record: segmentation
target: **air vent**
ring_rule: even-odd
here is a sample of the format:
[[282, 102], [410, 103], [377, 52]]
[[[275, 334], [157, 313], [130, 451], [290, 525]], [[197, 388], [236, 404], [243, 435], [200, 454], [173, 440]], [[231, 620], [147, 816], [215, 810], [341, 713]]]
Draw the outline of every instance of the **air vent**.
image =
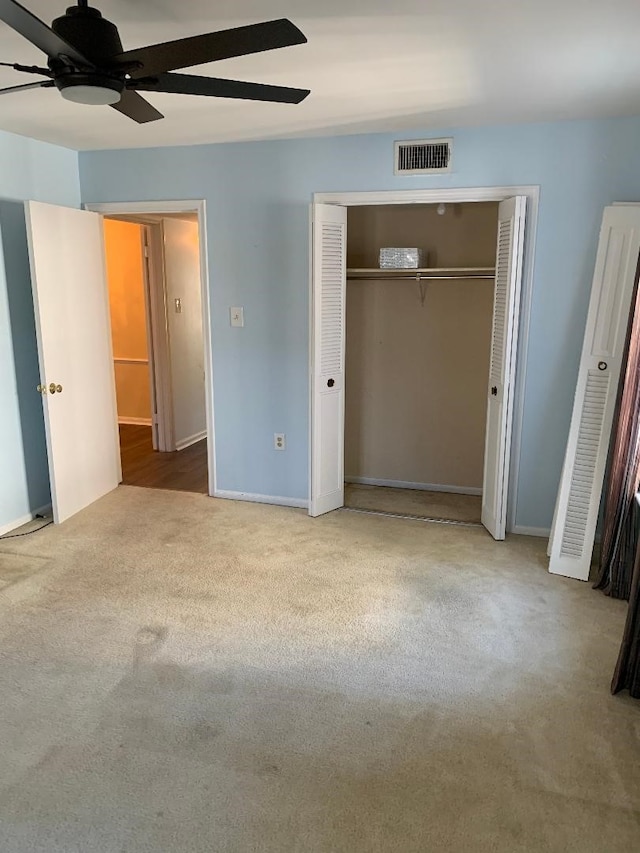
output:
[[450, 172], [453, 142], [453, 138], [444, 138], [440, 139], [400, 141], [395, 142], [395, 174], [407, 175], [414, 174], [432, 174]]

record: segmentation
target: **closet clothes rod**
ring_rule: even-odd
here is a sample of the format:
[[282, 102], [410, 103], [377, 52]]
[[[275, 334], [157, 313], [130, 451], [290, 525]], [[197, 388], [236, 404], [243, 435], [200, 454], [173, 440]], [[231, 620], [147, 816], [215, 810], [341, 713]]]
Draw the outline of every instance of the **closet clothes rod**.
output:
[[494, 280], [495, 275], [455, 275], [445, 276], [421, 275], [420, 274], [413, 276], [376, 276], [375, 278], [366, 276], [353, 276], [347, 275], [347, 280], [391, 280], [415, 282], [425, 281], [449, 280], [453, 281], [460, 280]]
[[347, 280], [398, 280], [414, 282], [440, 280], [493, 280], [495, 276], [495, 268], [463, 268], [401, 269], [395, 270], [374, 268], [370, 269], [361, 269], [351, 268], [347, 270]]

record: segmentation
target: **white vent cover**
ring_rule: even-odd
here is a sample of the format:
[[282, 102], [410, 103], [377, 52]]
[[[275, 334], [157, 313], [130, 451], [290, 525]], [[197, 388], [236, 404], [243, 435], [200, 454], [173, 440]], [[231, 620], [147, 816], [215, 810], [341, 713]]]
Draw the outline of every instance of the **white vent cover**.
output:
[[400, 175], [423, 174], [433, 174], [450, 172], [452, 168], [451, 164], [453, 143], [453, 138], [442, 138], [438, 139], [395, 141], [395, 164], [394, 173]]

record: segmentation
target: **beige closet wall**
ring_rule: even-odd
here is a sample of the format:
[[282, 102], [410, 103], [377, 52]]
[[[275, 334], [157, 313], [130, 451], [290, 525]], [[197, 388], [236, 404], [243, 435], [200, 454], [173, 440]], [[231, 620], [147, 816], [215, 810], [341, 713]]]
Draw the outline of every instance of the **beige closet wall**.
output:
[[106, 263], [109, 294], [118, 416], [120, 422], [151, 424], [151, 408], [145, 300], [141, 245], [141, 232], [142, 226], [128, 222], [105, 219], [104, 224]]
[[[401, 281], [352, 280], [347, 283], [347, 325], [345, 471], [347, 477], [477, 489], [482, 487], [486, 406], [493, 304], [493, 281], [457, 281], [428, 282], [423, 306], [418, 284]], [[429, 250], [429, 266], [494, 266], [497, 229], [497, 203], [447, 205], [444, 216], [439, 216], [434, 205], [348, 208], [348, 267], [377, 267], [379, 246], [418, 246]]]

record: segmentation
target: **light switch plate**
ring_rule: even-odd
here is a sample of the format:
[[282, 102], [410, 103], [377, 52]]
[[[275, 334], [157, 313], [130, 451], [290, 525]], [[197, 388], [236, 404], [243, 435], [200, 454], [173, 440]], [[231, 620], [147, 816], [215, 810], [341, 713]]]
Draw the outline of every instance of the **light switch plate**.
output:
[[230, 323], [232, 327], [244, 327], [244, 311], [243, 307], [230, 307]]

